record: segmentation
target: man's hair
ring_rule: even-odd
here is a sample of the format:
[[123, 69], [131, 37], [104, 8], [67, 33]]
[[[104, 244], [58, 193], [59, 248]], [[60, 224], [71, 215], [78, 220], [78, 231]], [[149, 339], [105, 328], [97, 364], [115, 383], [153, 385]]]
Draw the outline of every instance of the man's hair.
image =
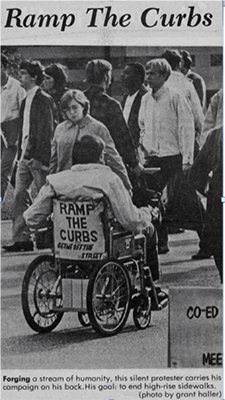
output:
[[5, 54], [1, 53], [1, 62], [4, 68], [6, 68], [8, 64], [8, 58]]
[[54, 64], [52, 64], [46, 67], [44, 72], [48, 75], [50, 75], [54, 80], [55, 85], [55, 89], [60, 90], [64, 88], [67, 81], [67, 75], [65, 71], [65, 67], [62, 65], [58, 63]]
[[96, 136], [86, 135], [79, 140], [75, 142], [72, 153], [72, 165], [79, 164], [99, 163], [100, 157], [105, 147], [105, 145], [102, 139]]
[[157, 59], [150, 60], [146, 65], [146, 70], [151, 69], [149, 68], [153, 67], [158, 70], [160, 74], [164, 75], [166, 79], [167, 80], [171, 74], [171, 67], [167, 60], [162, 58], [155, 58]]
[[127, 64], [126, 63], [126, 67], [128, 67], [132, 68], [136, 76], [137, 75], [140, 79], [141, 83], [144, 83], [145, 79], [145, 69], [143, 65], [141, 63], [137, 62], [131, 62]]
[[[65, 92], [60, 101], [60, 108], [64, 115], [66, 110], [66, 109], [70, 103], [73, 99], [77, 101], [83, 108], [83, 115], [85, 116], [89, 111], [89, 100], [88, 100], [83, 92], [77, 89], [72, 89]], [[65, 114], [66, 119], [68, 119], [68, 118]]]
[[192, 64], [192, 59], [189, 52], [185, 50], [184, 50], [180, 52], [182, 53], [181, 54], [184, 64], [184, 65], [187, 69], [191, 69], [190, 68]]
[[169, 50], [168, 48], [162, 55], [161, 57], [167, 60], [170, 65], [173, 71], [179, 68], [179, 65], [182, 59], [182, 57], [179, 51], [174, 49]]
[[44, 78], [43, 69], [44, 71], [43, 67], [39, 61], [33, 61], [25, 60], [20, 63], [20, 69], [22, 69], [26, 70], [31, 77], [34, 78], [36, 77], [36, 84], [39, 85], [41, 84]]
[[86, 80], [88, 84], [100, 84], [103, 80], [105, 76], [106, 73], [112, 70], [112, 65], [107, 60], [101, 59], [94, 59], [87, 63], [85, 73], [86, 71]]

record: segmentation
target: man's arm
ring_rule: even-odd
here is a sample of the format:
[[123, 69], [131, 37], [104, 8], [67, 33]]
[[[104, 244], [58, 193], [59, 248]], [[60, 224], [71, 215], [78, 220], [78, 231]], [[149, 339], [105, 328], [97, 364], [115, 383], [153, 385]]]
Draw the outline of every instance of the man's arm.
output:
[[143, 145], [143, 141], [146, 134], [145, 125], [145, 118], [146, 98], [144, 95], [141, 101], [140, 109], [139, 111], [138, 120], [140, 131], [140, 144]]
[[109, 175], [107, 187], [108, 189], [106, 194], [108, 198], [112, 208], [113, 213], [118, 222], [126, 229], [132, 231], [138, 231], [150, 227], [150, 230], [154, 231], [154, 228], [151, 221], [152, 221], [150, 210], [146, 207], [137, 208], [133, 203], [129, 194], [125, 189], [123, 184], [116, 174]]
[[49, 166], [49, 170], [50, 174], [56, 173], [57, 172], [58, 164], [57, 144], [57, 127], [56, 129], [51, 146], [51, 156]]
[[41, 189], [37, 197], [32, 205], [24, 212], [23, 216], [25, 220], [28, 227], [30, 228], [37, 229], [38, 227], [46, 225], [46, 218], [52, 213], [53, 209], [53, 198], [55, 194], [52, 187], [49, 183], [48, 180], [47, 182]]
[[123, 160], [125, 165], [127, 165], [132, 169], [136, 168], [138, 164], [138, 159], [136, 150], [132, 139], [131, 134], [124, 118], [121, 106], [118, 102], [114, 102], [111, 104], [110, 115], [110, 126], [108, 126], [109, 131], [117, 149]]
[[190, 101], [191, 99], [191, 105], [194, 118], [195, 127], [196, 135], [196, 139], [199, 146], [200, 144], [200, 137], [202, 132], [204, 119], [204, 116], [201, 105], [200, 100], [196, 91], [193, 84], [190, 81], [190, 92], [191, 96]]
[[[152, 148], [152, 144], [151, 146], [152, 141], [152, 137], [150, 137], [151, 132], [150, 134], [148, 127], [149, 123], [150, 122], [145, 120], [148, 118], [148, 109], [150, 114], [150, 110], [152, 106], [148, 104], [149, 102], [149, 96], [147, 92], [142, 98], [139, 112], [138, 121], [140, 129], [140, 147], [139, 149], [140, 159], [144, 162], [146, 156], [151, 153]], [[147, 133], [148, 130], [148, 135]]]
[[174, 103], [176, 111], [177, 117], [177, 129], [179, 148], [180, 152], [183, 158], [182, 164], [183, 162], [183, 170], [185, 170], [192, 165], [193, 161], [195, 134], [194, 119], [192, 111], [191, 106], [182, 93], [177, 92], [174, 98]]

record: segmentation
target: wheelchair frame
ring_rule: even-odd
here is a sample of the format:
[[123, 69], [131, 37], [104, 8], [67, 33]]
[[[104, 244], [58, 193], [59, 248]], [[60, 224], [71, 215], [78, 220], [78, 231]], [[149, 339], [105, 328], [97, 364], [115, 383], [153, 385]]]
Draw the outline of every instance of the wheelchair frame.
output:
[[131, 309], [133, 309], [133, 318], [135, 326], [139, 329], [144, 329], [149, 326], [151, 319], [151, 313], [152, 301], [154, 301], [154, 310], [160, 310], [168, 304], [168, 299], [164, 302], [159, 304], [157, 295], [150, 269], [146, 264], [146, 238], [144, 234], [135, 235], [126, 231], [117, 223], [108, 218], [107, 208], [105, 205], [102, 217], [105, 240], [106, 253], [104, 258], [98, 261], [67, 260], [58, 258], [53, 249], [53, 255], [41, 255], [34, 259], [28, 267], [23, 280], [22, 289], [22, 307], [25, 318], [30, 327], [35, 331], [41, 333], [52, 331], [61, 321], [64, 312], [77, 312], [79, 321], [84, 326], [91, 325], [96, 332], [103, 336], [111, 336], [116, 334], [124, 327]]

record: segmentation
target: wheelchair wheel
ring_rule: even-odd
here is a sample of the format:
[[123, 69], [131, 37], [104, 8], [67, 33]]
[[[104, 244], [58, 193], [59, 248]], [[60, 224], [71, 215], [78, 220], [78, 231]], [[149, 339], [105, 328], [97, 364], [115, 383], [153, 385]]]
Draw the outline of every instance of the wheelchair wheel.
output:
[[52, 310], [53, 304], [58, 307], [62, 305], [62, 294], [61, 285], [59, 284], [56, 290], [56, 297], [50, 294], [58, 277], [58, 273], [55, 268], [54, 257], [49, 255], [42, 255], [34, 259], [29, 266], [25, 274], [22, 285], [22, 307], [25, 318], [29, 326], [35, 331], [41, 333], [50, 332], [58, 325], [62, 318], [64, 312], [56, 312]]
[[91, 277], [90, 278], [87, 290], [87, 309], [91, 324], [95, 331], [103, 336], [111, 336], [118, 333], [122, 329], [125, 324], [129, 314], [131, 291], [130, 279], [126, 269], [114, 259], [108, 259], [98, 264], [95, 268]]
[[78, 319], [81, 325], [85, 327], [87, 327], [91, 325], [90, 322], [89, 318], [88, 313], [82, 312], [78, 312]]
[[149, 326], [151, 319], [151, 297], [147, 298], [146, 296], [141, 295], [137, 301], [134, 308], [133, 313], [133, 318], [135, 326], [139, 329], [145, 329]]

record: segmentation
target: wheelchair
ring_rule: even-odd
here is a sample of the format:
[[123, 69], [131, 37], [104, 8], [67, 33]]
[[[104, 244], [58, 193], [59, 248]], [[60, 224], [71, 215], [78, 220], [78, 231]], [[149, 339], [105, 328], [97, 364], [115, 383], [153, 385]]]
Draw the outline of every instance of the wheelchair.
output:
[[37, 256], [28, 267], [22, 283], [22, 307], [25, 318], [29, 326], [36, 332], [43, 333], [52, 331], [60, 322], [65, 312], [77, 312], [79, 321], [82, 326], [91, 326], [100, 336], [111, 336], [117, 334], [124, 326], [132, 309], [134, 325], [139, 329], [144, 329], [148, 327], [151, 320], [152, 302], [154, 302], [154, 310], [160, 310], [168, 304], [168, 296], [163, 302], [159, 303], [151, 272], [146, 260], [146, 236], [142, 233], [136, 235], [123, 229], [110, 213], [107, 201], [102, 194], [98, 195], [84, 201], [68, 201], [54, 200], [53, 211], [53, 224], [36, 232], [37, 248], [49, 247], [49, 240], [53, 251], [52, 255], [45, 254]]

